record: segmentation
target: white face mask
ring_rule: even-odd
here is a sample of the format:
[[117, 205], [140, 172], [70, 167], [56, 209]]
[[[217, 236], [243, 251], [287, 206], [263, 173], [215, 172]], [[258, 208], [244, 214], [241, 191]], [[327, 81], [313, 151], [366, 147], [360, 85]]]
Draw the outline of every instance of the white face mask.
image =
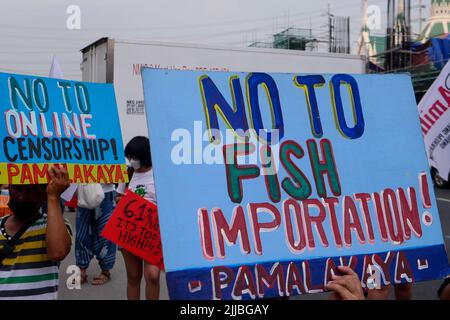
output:
[[129, 160], [130, 166], [135, 170], [139, 170], [137, 169], [141, 168], [141, 164], [139, 160], [131, 159]]

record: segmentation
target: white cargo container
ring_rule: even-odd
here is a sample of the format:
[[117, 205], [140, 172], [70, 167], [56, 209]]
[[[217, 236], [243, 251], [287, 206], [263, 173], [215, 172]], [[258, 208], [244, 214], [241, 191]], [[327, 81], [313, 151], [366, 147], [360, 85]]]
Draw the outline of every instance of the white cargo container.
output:
[[262, 72], [311, 73], [365, 73], [365, 60], [360, 56], [345, 54], [323, 53], [277, 49], [255, 48], [235, 48], [188, 44], [138, 41], [107, 38], [102, 38], [82, 49], [82, 81], [114, 83], [124, 145], [133, 137], [139, 135], [147, 135], [143, 93], [140, 71], [142, 67], [183, 70]]

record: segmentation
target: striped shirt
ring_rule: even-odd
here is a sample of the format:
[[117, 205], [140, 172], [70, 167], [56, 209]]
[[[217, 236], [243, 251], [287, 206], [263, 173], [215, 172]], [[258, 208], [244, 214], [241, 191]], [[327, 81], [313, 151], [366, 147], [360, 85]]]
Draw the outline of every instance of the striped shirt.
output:
[[[29, 300], [33, 299], [38, 300], [42, 300], [57, 299], [59, 268], [59, 263], [49, 259], [47, 255], [46, 233], [47, 221], [47, 215], [44, 214], [26, 231], [16, 243], [14, 250], [8, 257], [4, 259], [0, 269], [0, 299]], [[8, 235], [3, 229], [0, 233], [0, 250], [7, 240]], [[65, 222], [70, 235], [72, 235], [71, 227], [67, 219]], [[5, 217], [0, 219], [0, 226], [4, 226]]]

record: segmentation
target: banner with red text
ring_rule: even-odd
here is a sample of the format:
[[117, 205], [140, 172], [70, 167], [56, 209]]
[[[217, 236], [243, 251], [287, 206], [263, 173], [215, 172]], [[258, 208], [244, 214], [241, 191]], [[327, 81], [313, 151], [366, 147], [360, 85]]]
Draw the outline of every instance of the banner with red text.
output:
[[163, 248], [170, 299], [254, 299], [322, 292], [338, 265], [348, 265], [357, 271], [364, 289], [376, 289], [390, 284], [405, 283], [442, 278], [450, 273], [436, 202], [431, 182], [411, 80], [408, 75], [303, 74], [175, 71], [144, 69], [142, 74]]
[[447, 182], [450, 182], [450, 112], [447, 111], [450, 109], [450, 61], [446, 65], [442, 70], [439, 76], [428, 90], [420, 102], [418, 106], [421, 127], [430, 166], [434, 175], [437, 175]]
[[2, 114], [0, 121], [0, 184], [29, 184], [46, 183], [48, 179], [47, 170], [52, 163], [66, 166], [73, 183], [106, 183], [127, 181], [126, 168], [114, 89], [111, 84], [91, 83], [24, 75], [0, 73], [0, 107]]

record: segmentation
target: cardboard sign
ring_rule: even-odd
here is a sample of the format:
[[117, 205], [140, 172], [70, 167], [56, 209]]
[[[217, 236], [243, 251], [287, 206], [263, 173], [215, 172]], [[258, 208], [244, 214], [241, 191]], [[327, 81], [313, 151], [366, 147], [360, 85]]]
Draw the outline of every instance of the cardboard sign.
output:
[[144, 69], [142, 73], [156, 191], [170, 299], [254, 299], [322, 292], [338, 265], [349, 265], [357, 272], [365, 289], [379, 288], [386, 285], [443, 278], [450, 273], [437, 207], [432, 186], [410, 77], [406, 75], [361, 75], [339, 74], [311, 75], [271, 73], [210, 73]]
[[148, 201], [131, 191], [127, 191], [118, 204], [103, 231], [101, 236], [111, 241], [163, 270], [164, 268], [159, 227], [157, 208], [156, 205]]
[[418, 106], [420, 117], [420, 122], [430, 166], [441, 177], [446, 181], [450, 181], [450, 114], [448, 111], [450, 107], [450, 62], [447, 62], [446, 66], [442, 69], [441, 73], [427, 92], [420, 102]]
[[23, 75], [0, 73], [0, 109], [2, 116], [0, 120], [0, 184], [35, 184], [48, 182], [47, 170], [51, 164], [62, 164], [68, 171], [73, 183], [110, 183], [127, 181], [127, 176], [119, 121], [113, 86], [109, 84], [90, 83]]

